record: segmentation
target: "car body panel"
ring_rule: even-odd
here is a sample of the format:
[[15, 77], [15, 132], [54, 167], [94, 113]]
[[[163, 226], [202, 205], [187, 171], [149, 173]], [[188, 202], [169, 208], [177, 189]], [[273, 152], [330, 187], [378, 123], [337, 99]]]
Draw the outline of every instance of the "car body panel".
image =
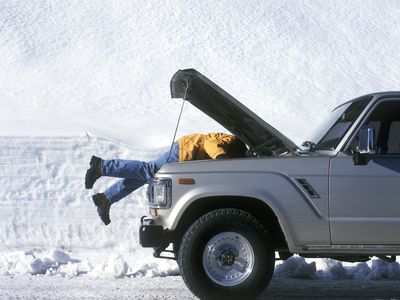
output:
[[372, 159], [365, 165], [358, 166], [353, 163], [351, 155], [344, 154], [332, 159], [330, 174], [331, 174], [330, 185], [331, 196], [330, 213], [333, 244], [400, 244], [400, 201], [399, 197], [400, 187], [400, 156], [377, 156]]
[[[309, 156], [305, 157], [231, 159], [214, 161], [191, 162], [168, 164], [159, 171], [158, 178], [167, 175], [172, 179], [173, 185], [172, 189], [174, 202], [168, 212], [159, 209], [161, 225], [170, 230], [174, 230], [185, 211], [193, 202], [209, 197], [216, 197], [220, 196], [231, 197], [233, 202], [238, 197], [250, 197], [263, 202], [271, 208], [280, 220], [282, 228], [291, 244], [293, 250], [307, 243], [325, 245], [330, 243], [328, 212], [328, 170], [330, 157], [326, 156], [316, 157]], [[319, 198], [311, 198], [297, 181], [297, 177], [305, 179], [318, 192]], [[176, 183], [181, 177], [194, 179], [195, 185], [181, 185]], [[298, 218], [287, 218], [295, 210], [298, 214]]]

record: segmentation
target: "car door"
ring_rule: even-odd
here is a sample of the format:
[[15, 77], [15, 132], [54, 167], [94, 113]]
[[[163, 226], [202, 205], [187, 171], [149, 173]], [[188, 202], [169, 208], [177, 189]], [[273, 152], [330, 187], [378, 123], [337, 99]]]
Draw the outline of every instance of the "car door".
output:
[[355, 134], [350, 147], [331, 159], [330, 172], [330, 213], [331, 239], [333, 245], [400, 245], [400, 127], [400, 99], [389, 99], [381, 101], [374, 105], [361, 128], [374, 128], [377, 153], [366, 156], [366, 163], [362, 165], [354, 165], [351, 150], [358, 142], [358, 133]]

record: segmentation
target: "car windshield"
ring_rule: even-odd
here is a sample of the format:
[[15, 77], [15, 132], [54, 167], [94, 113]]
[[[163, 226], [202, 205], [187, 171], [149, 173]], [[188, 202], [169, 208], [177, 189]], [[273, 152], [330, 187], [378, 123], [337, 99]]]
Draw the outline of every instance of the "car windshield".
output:
[[331, 114], [326, 121], [322, 123], [311, 139], [312, 142], [316, 144], [313, 150], [331, 150], [335, 149], [343, 137], [366, 106], [373, 96], [366, 96], [351, 102], [347, 103], [340, 106], [333, 110]]

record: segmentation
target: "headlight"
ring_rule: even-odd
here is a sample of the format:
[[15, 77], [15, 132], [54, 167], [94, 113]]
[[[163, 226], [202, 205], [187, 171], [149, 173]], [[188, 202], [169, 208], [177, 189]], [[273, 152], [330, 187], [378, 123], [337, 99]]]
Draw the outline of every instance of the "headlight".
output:
[[152, 208], [156, 208], [167, 209], [171, 207], [172, 201], [172, 183], [171, 179], [167, 178], [161, 178], [155, 179], [149, 184], [147, 194], [149, 202], [149, 206]]

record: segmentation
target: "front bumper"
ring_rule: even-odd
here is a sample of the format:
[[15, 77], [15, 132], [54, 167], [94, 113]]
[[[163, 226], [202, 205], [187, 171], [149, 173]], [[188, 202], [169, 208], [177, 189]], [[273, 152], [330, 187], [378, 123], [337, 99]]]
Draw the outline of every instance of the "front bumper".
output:
[[164, 228], [160, 225], [156, 225], [153, 219], [143, 216], [141, 219], [141, 225], [139, 231], [139, 242], [142, 247], [146, 247], [157, 248], [164, 247], [169, 244], [167, 244], [167, 238], [168, 230], [164, 230]]
[[[141, 225], [139, 231], [139, 241], [142, 247], [150, 247], [154, 249], [153, 257], [160, 258], [176, 260], [177, 258], [177, 253], [173, 250], [165, 250], [169, 245], [173, 241], [171, 233], [168, 229], [164, 229], [161, 225], [156, 225], [154, 219], [143, 216], [141, 219]], [[168, 255], [164, 255], [165, 252]]]

